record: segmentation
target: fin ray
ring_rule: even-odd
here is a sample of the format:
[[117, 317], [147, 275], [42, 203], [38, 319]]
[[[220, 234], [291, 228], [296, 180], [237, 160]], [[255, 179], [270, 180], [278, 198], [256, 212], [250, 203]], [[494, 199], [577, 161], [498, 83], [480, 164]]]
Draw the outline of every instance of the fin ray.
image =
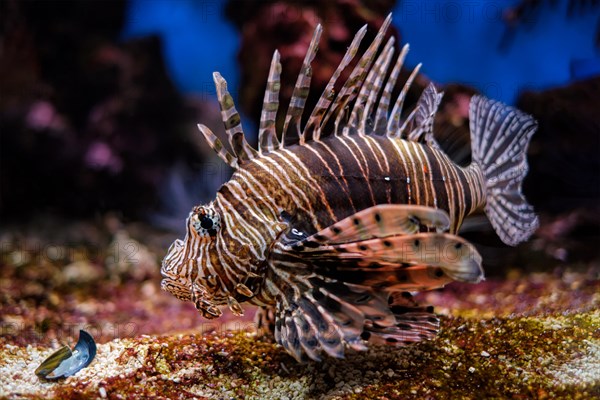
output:
[[387, 136], [392, 137], [400, 137], [402, 133], [402, 129], [399, 129], [400, 122], [402, 115], [402, 111], [404, 102], [406, 95], [418, 73], [422, 65], [420, 62], [413, 70], [410, 75], [403, 87], [395, 103], [389, 118], [387, 129]]
[[335, 135], [339, 134], [339, 126], [341, 121], [345, 114], [345, 110], [348, 104], [355, 98], [360, 87], [362, 85], [374, 59], [378, 49], [391, 22], [391, 13], [383, 23], [375, 39], [363, 55], [345, 83], [329, 109], [325, 115], [321, 126], [324, 126], [331, 117], [335, 118], [334, 129]]
[[299, 262], [311, 265], [314, 269], [331, 278], [343, 277], [344, 282], [375, 287], [393, 287], [405, 290], [420, 290], [441, 287], [453, 280], [474, 283], [478, 283], [483, 279], [482, 260], [474, 246], [458, 236], [446, 233], [417, 233], [417, 234], [393, 236], [369, 239], [337, 244], [322, 244], [306, 241], [282, 248], [274, 252], [280, 259], [299, 259]]
[[414, 268], [413, 275], [418, 276], [417, 272], [424, 268], [427, 272], [434, 270], [434, 275], [439, 273], [438, 268], [448, 277], [453, 280], [476, 283], [483, 279], [483, 271], [481, 267], [481, 257], [475, 248], [465, 240], [455, 235], [444, 233], [419, 233], [414, 235], [389, 237], [384, 239], [379, 238], [331, 246], [333, 251], [337, 253], [339, 257], [359, 259], [357, 266], [365, 266], [380, 273], [380, 268], [374, 268], [373, 263], [382, 263], [383, 270], [401, 268], [409, 270]]
[[305, 136], [305, 140], [310, 140], [311, 136], [315, 140], [320, 140], [320, 132], [325, 114], [335, 97], [334, 87], [339, 77], [343, 71], [355, 57], [358, 51], [361, 42], [366, 32], [367, 25], [364, 25], [355, 35], [352, 42], [328, 83], [317, 104], [313, 110], [310, 116], [303, 132]]
[[437, 148], [439, 147], [436, 142], [433, 135], [433, 124], [435, 115], [443, 96], [443, 92], [438, 92], [432, 82], [425, 89], [421, 95], [416, 107], [415, 122], [415, 129], [408, 134], [408, 140], [418, 142], [426, 142], [430, 147]]
[[377, 107], [374, 126], [374, 131], [378, 134], [384, 134], [387, 126], [389, 106], [391, 99], [394, 87], [403, 65], [404, 61], [409, 49], [409, 45], [405, 43], [398, 57], [390, 75], [387, 81]]
[[[385, 80], [388, 69], [394, 53], [394, 49], [392, 46], [387, 54], [384, 58], [380, 66], [375, 66], [376, 71], [374, 78], [373, 85], [372, 83], [373, 88], [369, 93], [365, 107], [364, 114], [359, 126], [359, 132], [366, 133], [367, 123], [371, 118], [375, 118], [375, 112], [373, 109], [377, 104], [376, 102]], [[372, 124], [372, 129], [374, 129], [375, 125], [373, 120]], [[392, 41], [393, 37], [389, 40]]]
[[378, 237], [383, 237], [402, 234], [404, 235], [417, 233], [422, 226], [440, 231], [446, 231], [451, 223], [448, 214], [442, 210], [424, 206], [383, 204], [367, 208], [332, 225], [306, 239], [306, 241], [313, 241], [321, 243], [341, 243]]
[[348, 124], [354, 126], [358, 129], [359, 134], [364, 133], [365, 122], [369, 114], [369, 109], [372, 105], [373, 99], [370, 104], [368, 100], [378, 95], [381, 86], [381, 82], [385, 77], [386, 71], [394, 51], [393, 47], [395, 40], [392, 36], [384, 47], [381, 53], [376, 59], [374, 64], [361, 87], [353, 107]]
[[318, 49], [318, 45], [322, 32], [322, 27], [319, 23], [315, 30], [304, 60], [294, 88], [285, 119], [280, 147], [300, 143], [304, 143], [304, 136], [300, 127], [301, 118], [309, 92], [312, 73], [310, 65], [315, 56]]
[[365, 333], [367, 334], [369, 343], [378, 344], [383, 344], [397, 346], [403, 346], [417, 342], [434, 338], [439, 330], [439, 320], [433, 312], [433, 307], [429, 307], [419, 306], [413, 298], [411, 294], [407, 292], [394, 292], [389, 295], [388, 301], [390, 310], [394, 315], [396, 321], [394, 325], [390, 327], [370, 326], [365, 326]]
[[259, 148], [260, 154], [272, 151], [279, 147], [279, 141], [277, 137], [276, 127], [277, 113], [279, 106], [280, 79], [281, 69], [280, 57], [279, 52], [275, 49], [271, 63], [266, 87], [265, 91], [258, 136]]
[[233, 99], [228, 90], [226, 81], [218, 72], [214, 72], [213, 77], [221, 110], [222, 119], [228, 136], [231, 147], [239, 163], [252, 159], [258, 155], [257, 151], [248, 144], [243, 131], [240, 116], [235, 107]]
[[532, 207], [525, 198], [522, 192], [522, 182], [528, 170], [526, 155], [530, 139], [537, 127], [536, 121], [530, 116], [514, 108], [481, 96], [473, 96], [470, 105], [470, 125], [473, 163], [471, 167], [481, 168], [485, 181], [487, 196], [485, 211], [496, 232], [503, 242], [513, 246], [529, 238], [540, 224]]
[[198, 128], [204, 136], [206, 140], [209, 145], [222, 160], [232, 168], [237, 169], [238, 165], [237, 158], [227, 151], [220, 139], [206, 126], [202, 124], [197, 124]]

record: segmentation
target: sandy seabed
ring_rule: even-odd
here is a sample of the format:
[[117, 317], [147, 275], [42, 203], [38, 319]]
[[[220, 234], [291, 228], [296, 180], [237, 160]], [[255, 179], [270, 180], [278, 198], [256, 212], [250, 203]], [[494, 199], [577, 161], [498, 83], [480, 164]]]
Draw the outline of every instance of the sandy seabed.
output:
[[[2, 247], [0, 366], [0, 397], [9, 399], [32, 398], [74, 399], [78, 398], [259, 399], [349, 398], [408, 399], [485, 398], [564, 398], [583, 399], [600, 397], [600, 283], [598, 269], [590, 266], [539, 273], [510, 272], [503, 278], [491, 278], [479, 285], [451, 284], [442, 290], [420, 294], [420, 302], [433, 304], [442, 318], [440, 335], [434, 340], [402, 348], [375, 346], [363, 353], [348, 351], [345, 359], [324, 358], [322, 362], [298, 363], [267, 338], [257, 338], [253, 321], [254, 308], [248, 307], [244, 317], [236, 318], [227, 312], [217, 321], [203, 321], [191, 304], [182, 303], [159, 289], [158, 260], [164, 245], [161, 238], [142, 245], [122, 230], [106, 240], [108, 252], [89, 253], [80, 245], [51, 250], [43, 246], [44, 258], [29, 251], [27, 257], [15, 247]], [[97, 357], [90, 365], [73, 376], [56, 382], [40, 381], [33, 371], [44, 359], [63, 344], [74, 345], [81, 327], [90, 332], [98, 343]], [[119, 240], [137, 247], [135, 259], [115, 257], [114, 249], [121, 246]]]

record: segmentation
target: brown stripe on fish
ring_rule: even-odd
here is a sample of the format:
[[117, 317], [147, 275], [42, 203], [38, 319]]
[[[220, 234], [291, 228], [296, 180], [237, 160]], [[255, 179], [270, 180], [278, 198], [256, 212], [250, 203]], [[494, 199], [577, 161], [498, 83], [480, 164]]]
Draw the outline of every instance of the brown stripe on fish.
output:
[[249, 195], [254, 193], [248, 182], [240, 182], [236, 180], [231, 180], [226, 184], [232, 195], [234, 195], [239, 202], [243, 204], [239, 209], [243, 216], [252, 226], [256, 227], [265, 238], [272, 238], [277, 236], [275, 226], [269, 222], [277, 217], [276, 211], [267, 207], [265, 209], [266, 202], [259, 198]]
[[448, 212], [449, 208], [447, 189], [446, 189], [444, 176], [441, 165], [442, 159], [441, 153], [433, 150], [427, 147], [423, 147], [423, 150], [428, 163], [428, 167], [431, 190], [434, 194], [433, 202], [432, 206], [435, 208], [440, 208]]
[[[319, 195], [319, 189], [316, 182], [305, 167], [304, 163], [297, 159], [292, 159], [289, 152], [282, 151], [275, 153], [264, 159], [272, 166], [274, 176], [279, 175], [280, 180], [293, 195], [293, 200], [296, 206], [295, 210], [298, 210], [310, 219], [313, 225], [317, 225], [316, 208], [315, 195]], [[285, 210], [289, 212], [293, 210]], [[309, 188], [313, 190], [306, 190]], [[315, 191], [315, 193], [310, 192]]]
[[361, 172], [351, 178], [356, 179], [357, 183], [363, 180], [364, 186], [368, 191], [367, 195], [374, 206], [376, 200], [369, 179], [370, 174], [369, 171], [369, 164], [361, 148], [356, 145], [355, 139], [348, 136], [344, 137], [340, 138], [339, 142], [347, 149], [351, 157], [356, 163], [359, 169], [355, 172]]
[[240, 245], [247, 245], [250, 251], [258, 258], [264, 258], [264, 252], [267, 247], [266, 236], [261, 231], [267, 231], [265, 220], [256, 216], [256, 211], [251, 209], [250, 204], [245, 199], [238, 197], [232, 190], [234, 185], [225, 185], [219, 190], [218, 200], [221, 207], [223, 217], [228, 216], [233, 219], [228, 224], [228, 228], [232, 236], [238, 240]]
[[277, 202], [272, 193], [258, 180], [256, 176], [247, 169], [239, 169], [234, 175], [236, 179], [231, 180], [236, 180], [238, 179], [244, 182], [246, 194], [254, 200], [257, 206], [266, 219], [272, 221], [277, 219], [278, 215], [278, 209]]
[[[310, 231], [323, 228], [339, 217], [336, 203], [331, 201], [332, 200], [328, 192], [324, 190], [323, 185], [324, 181], [330, 180], [332, 177], [322, 169], [314, 169], [319, 168], [319, 164], [314, 165], [313, 162], [320, 162], [328, 157], [317, 158], [309, 151], [305, 152], [304, 146], [294, 148], [295, 159], [288, 162], [294, 161], [305, 169], [305, 173], [311, 178], [308, 186], [306, 181], [301, 189], [308, 193], [312, 193], [311, 200], [310, 209], [304, 207], [300, 220], [306, 222], [310, 221], [310, 225], [301, 227]], [[324, 142], [317, 142], [314, 146], [319, 149], [329, 149], [329, 146]], [[339, 157], [333, 151], [328, 154], [335, 160], [339, 160]], [[306, 168], [307, 164], [311, 166], [312, 174]], [[286, 156], [290, 157], [292, 153], [286, 153]], [[308, 154], [308, 158], [302, 154]], [[310, 210], [310, 214], [305, 213]], [[333, 165], [329, 164], [330, 169]], [[332, 179], [337, 180], [335, 176]]]
[[315, 174], [319, 180], [319, 186], [324, 193], [332, 192], [343, 193], [345, 198], [349, 201], [348, 210], [356, 211], [349, 193], [349, 183], [341, 173], [342, 168], [334, 153], [325, 145], [321, 142], [317, 145], [309, 146], [305, 146], [297, 150], [298, 156], [305, 160], [312, 166], [313, 170], [320, 171], [322, 175]]

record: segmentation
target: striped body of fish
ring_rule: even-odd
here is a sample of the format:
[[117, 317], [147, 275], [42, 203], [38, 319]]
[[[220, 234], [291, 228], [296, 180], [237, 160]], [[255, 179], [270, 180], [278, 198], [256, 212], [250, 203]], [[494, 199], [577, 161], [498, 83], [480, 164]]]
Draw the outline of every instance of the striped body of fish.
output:
[[280, 140], [275, 129], [281, 68], [278, 53], [274, 54], [269, 75], [260, 126], [258, 151], [249, 146], [244, 136], [238, 114], [221, 75], [213, 74], [232, 155], [206, 126], [198, 126], [217, 154], [235, 170], [233, 177], [219, 189], [213, 202], [193, 209], [188, 218], [186, 239], [174, 241], [162, 264], [162, 287], [180, 299], [193, 302], [207, 319], [221, 316], [220, 305], [227, 305], [236, 314], [244, 313], [240, 303], [247, 302], [262, 307], [258, 317], [261, 328], [273, 327], [276, 341], [298, 360], [319, 359], [322, 353], [342, 358], [346, 347], [364, 351], [368, 343], [403, 345], [433, 337], [440, 324], [430, 308], [417, 306], [408, 292], [435, 289], [455, 280], [475, 283], [483, 279], [480, 256], [474, 247], [456, 234], [465, 216], [482, 206], [503, 242], [513, 245], [527, 239], [537, 227], [537, 218], [521, 193], [521, 183], [528, 169], [524, 153], [537, 124], [527, 115], [502, 104], [478, 96], [472, 97], [470, 109], [473, 161], [469, 167], [459, 167], [437, 146], [432, 130], [434, 117], [442, 95], [431, 85], [425, 89], [415, 109], [405, 119], [401, 118], [403, 100], [419, 68], [415, 68], [392, 107], [391, 95], [407, 51], [406, 45], [394, 62], [393, 38], [381, 47], [390, 16], [337, 94], [332, 91], [341, 73], [355, 56], [366, 29], [360, 29], [303, 128], [300, 123], [311, 77], [310, 64], [316, 52], [322, 28], [316, 29], [299, 75], [285, 119]]

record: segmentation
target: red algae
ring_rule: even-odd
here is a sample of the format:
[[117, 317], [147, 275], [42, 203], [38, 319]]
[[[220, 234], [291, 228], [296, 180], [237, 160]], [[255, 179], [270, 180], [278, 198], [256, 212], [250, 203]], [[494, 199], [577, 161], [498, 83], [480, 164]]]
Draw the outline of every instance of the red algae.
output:
[[[128, 276], [126, 268], [117, 279], [105, 271], [102, 259], [79, 259], [90, 264], [81, 271], [98, 270], [91, 278], [77, 283], [65, 281], [64, 270], [76, 260], [65, 258], [54, 261], [33, 256], [25, 263], [13, 263], [9, 249], [2, 253], [0, 363], [0, 397], [38, 399], [123, 398], [205, 399], [212, 398], [325, 398], [347, 399], [376, 398], [382, 399], [453, 398], [597, 398], [600, 394], [600, 284], [596, 269], [547, 273], [509, 273], [506, 278], [494, 278], [477, 285], [452, 284], [442, 290], [421, 295], [421, 301], [433, 304], [441, 315], [441, 334], [434, 340], [403, 348], [373, 347], [364, 353], [348, 352], [345, 360], [326, 358], [320, 363], [299, 364], [267, 338], [257, 338], [250, 311], [240, 320], [227, 313], [217, 322], [202, 320], [192, 305], [181, 302], [160, 291], [158, 270], [138, 277]], [[93, 363], [75, 375], [55, 383], [40, 382], [34, 374], [35, 367], [62, 343], [73, 346], [79, 328], [87, 329], [98, 342], [98, 353]], [[161, 254], [149, 247], [149, 252], [158, 260]]]

